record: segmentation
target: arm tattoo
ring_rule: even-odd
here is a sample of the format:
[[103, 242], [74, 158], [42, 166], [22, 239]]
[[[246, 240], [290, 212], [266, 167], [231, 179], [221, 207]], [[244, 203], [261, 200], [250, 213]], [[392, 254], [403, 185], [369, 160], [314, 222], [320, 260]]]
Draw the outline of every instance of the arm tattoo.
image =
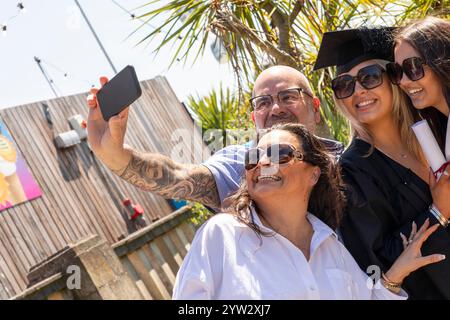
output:
[[159, 154], [147, 153], [146, 154], [133, 151], [131, 159], [127, 166], [122, 172], [118, 171], [112, 171], [123, 179], [137, 187], [146, 191], [151, 191], [166, 198], [183, 199], [199, 202], [209, 207], [216, 209], [220, 208], [220, 201], [216, 184], [213, 176], [209, 169], [202, 165], [182, 164], [175, 163], [168, 157]]

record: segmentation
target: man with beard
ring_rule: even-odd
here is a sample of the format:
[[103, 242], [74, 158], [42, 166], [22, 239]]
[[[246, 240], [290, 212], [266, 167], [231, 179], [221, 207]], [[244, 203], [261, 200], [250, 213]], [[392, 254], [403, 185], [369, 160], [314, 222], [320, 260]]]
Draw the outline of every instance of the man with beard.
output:
[[[163, 197], [195, 201], [215, 210], [220, 208], [224, 199], [237, 190], [244, 170], [244, 158], [245, 150], [249, 145], [236, 145], [223, 148], [217, 152], [203, 163], [198, 165], [177, 163], [166, 156], [160, 154], [139, 152], [124, 144], [129, 108], [124, 109], [121, 113], [111, 118], [108, 123], [104, 121], [96, 102], [96, 94], [99, 89], [92, 89], [91, 94], [88, 98], [89, 111], [88, 122], [88, 138], [91, 148], [98, 158], [112, 171], [126, 181], [144, 190], [153, 192]], [[296, 69], [285, 66], [274, 66], [263, 71], [255, 81], [251, 102], [253, 110], [252, 118], [258, 131], [279, 123], [301, 123], [311, 132], [315, 132], [317, 125], [320, 121], [320, 103], [318, 98], [313, 95], [311, 88], [306, 77]], [[321, 139], [329, 151], [336, 155], [340, 155], [344, 149], [342, 144], [333, 140]], [[107, 82], [107, 78], [100, 78], [102, 86]]]

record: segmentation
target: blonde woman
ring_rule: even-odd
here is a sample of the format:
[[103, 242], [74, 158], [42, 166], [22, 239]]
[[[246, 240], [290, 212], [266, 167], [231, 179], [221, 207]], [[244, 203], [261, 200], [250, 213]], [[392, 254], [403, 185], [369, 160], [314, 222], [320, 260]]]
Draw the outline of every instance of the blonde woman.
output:
[[[395, 86], [391, 84], [386, 73], [386, 64], [392, 59], [393, 43], [391, 27], [380, 29], [356, 29], [326, 33], [323, 38], [315, 69], [337, 65], [337, 75], [332, 81], [332, 86], [338, 106], [351, 123], [353, 138], [350, 145], [340, 159], [344, 179], [348, 185], [348, 206], [340, 229], [346, 246], [363, 269], [372, 270], [375, 265], [385, 272], [400, 255], [404, 247], [428, 218], [439, 227], [422, 248], [422, 253], [438, 252], [450, 255], [450, 239], [448, 231], [438, 223], [429, 207], [433, 204], [438, 207], [448, 207], [450, 203], [450, 183], [447, 176], [436, 184], [410, 127], [413, 121], [411, 113], [407, 106], [404, 94]], [[405, 281], [404, 286], [411, 299], [450, 299], [450, 263], [446, 259], [441, 263], [415, 271]]]

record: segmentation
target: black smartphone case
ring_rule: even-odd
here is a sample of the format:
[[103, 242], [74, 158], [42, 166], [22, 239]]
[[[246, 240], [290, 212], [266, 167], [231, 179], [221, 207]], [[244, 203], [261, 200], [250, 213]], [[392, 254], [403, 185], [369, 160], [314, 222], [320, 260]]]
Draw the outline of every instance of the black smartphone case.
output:
[[102, 87], [97, 93], [97, 100], [102, 114], [105, 121], [108, 121], [113, 116], [119, 113], [128, 106], [130, 105], [141, 96], [142, 92], [134, 67], [129, 65], [122, 70]]

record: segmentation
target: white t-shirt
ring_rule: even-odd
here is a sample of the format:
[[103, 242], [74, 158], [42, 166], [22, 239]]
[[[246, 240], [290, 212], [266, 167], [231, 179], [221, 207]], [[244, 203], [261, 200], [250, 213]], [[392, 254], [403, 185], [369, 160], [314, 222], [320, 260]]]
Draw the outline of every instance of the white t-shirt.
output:
[[[351, 255], [339, 241], [332, 229], [311, 213], [307, 217], [314, 229], [310, 252], [310, 258], [308, 262], [302, 252], [288, 240], [279, 234], [272, 236], [259, 238], [254, 231], [230, 214], [222, 213], [211, 217], [197, 232], [177, 276], [172, 299], [228, 299], [232, 300], [249, 299], [388, 299], [404, 300], [408, 295], [403, 291], [398, 295], [391, 292], [378, 283], [374, 286], [371, 279], [361, 270]], [[253, 211], [254, 222], [264, 231], [274, 232], [261, 224], [257, 214]]]

